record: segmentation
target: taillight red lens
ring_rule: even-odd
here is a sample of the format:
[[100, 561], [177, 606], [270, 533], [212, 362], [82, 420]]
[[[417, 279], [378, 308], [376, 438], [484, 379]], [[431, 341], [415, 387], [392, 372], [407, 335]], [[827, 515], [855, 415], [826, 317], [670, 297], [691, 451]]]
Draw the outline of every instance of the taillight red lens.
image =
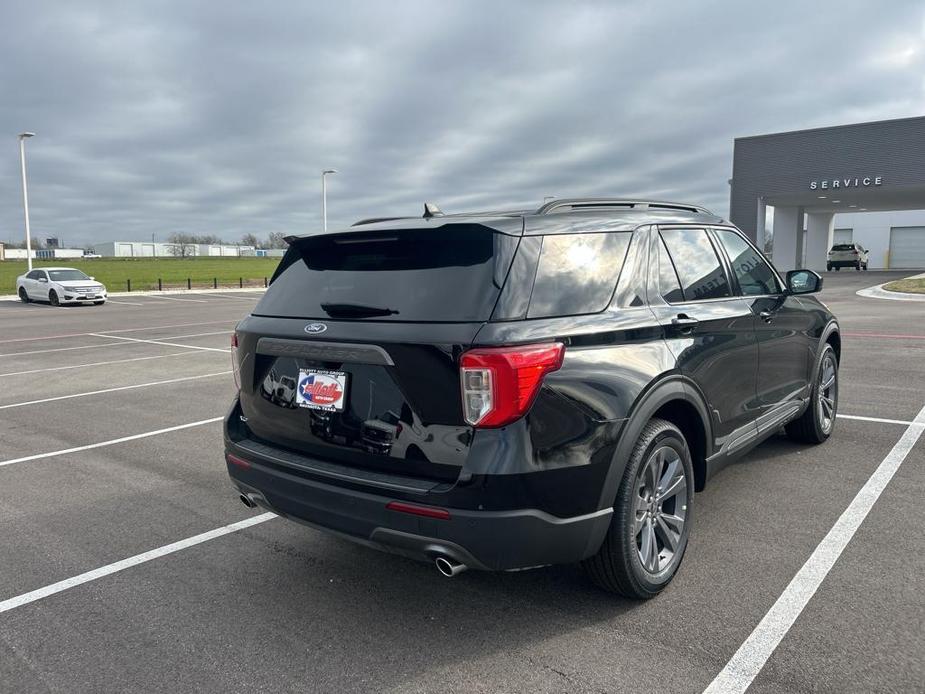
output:
[[467, 424], [483, 428], [494, 428], [507, 425], [521, 417], [529, 410], [537, 394], [545, 374], [559, 369], [562, 364], [565, 348], [560, 342], [516, 347], [481, 348], [468, 351], [461, 356], [460, 367], [463, 411]]
[[235, 385], [237, 390], [240, 391], [240, 369], [238, 361], [238, 338], [236, 333], [233, 333], [231, 337], [231, 354], [232, 368]]
[[226, 459], [228, 463], [244, 469], [249, 469], [251, 466], [250, 462], [231, 454], [227, 454]]
[[385, 506], [389, 510], [441, 520], [450, 520], [450, 514], [448, 510], [440, 508], [407, 503], [396, 501], [391, 501]]

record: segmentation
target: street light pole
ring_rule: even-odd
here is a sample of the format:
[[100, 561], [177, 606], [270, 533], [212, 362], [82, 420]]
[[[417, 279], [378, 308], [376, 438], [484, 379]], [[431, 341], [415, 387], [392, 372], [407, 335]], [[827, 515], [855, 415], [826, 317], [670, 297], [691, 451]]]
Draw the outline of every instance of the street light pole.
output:
[[22, 185], [25, 226], [26, 248], [28, 271], [32, 271], [31, 240], [29, 214], [25, 155], [25, 139], [33, 137], [35, 133], [29, 132], [19, 133]]
[[323, 226], [323, 231], [327, 232], [327, 220], [326, 197], [326, 176], [329, 174], [336, 174], [338, 170], [330, 169], [322, 170], [322, 204]]

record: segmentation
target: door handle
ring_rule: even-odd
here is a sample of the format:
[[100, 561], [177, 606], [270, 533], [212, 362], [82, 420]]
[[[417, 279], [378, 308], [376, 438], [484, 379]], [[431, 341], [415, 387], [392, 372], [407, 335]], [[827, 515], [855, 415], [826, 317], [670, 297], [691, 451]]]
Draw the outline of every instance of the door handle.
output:
[[679, 328], [682, 334], [690, 334], [698, 323], [698, 319], [689, 317], [687, 314], [681, 313], [672, 319], [672, 325]]
[[763, 311], [759, 313], [759, 317], [766, 323], [771, 323], [774, 317], [774, 313], [770, 311]]

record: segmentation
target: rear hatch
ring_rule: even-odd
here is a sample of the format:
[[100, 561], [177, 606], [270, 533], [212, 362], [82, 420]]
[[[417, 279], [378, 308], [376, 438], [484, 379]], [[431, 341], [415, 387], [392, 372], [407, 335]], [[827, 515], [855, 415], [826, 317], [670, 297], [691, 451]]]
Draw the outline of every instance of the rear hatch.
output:
[[853, 261], [857, 259], [858, 255], [857, 251], [853, 244], [838, 244], [833, 246], [829, 254], [829, 259], [833, 261]]
[[294, 238], [265, 296], [237, 329], [241, 370], [241, 406], [251, 432], [258, 442], [312, 458], [381, 472], [455, 481], [468, 453], [472, 432], [462, 416], [458, 359], [493, 311], [519, 242], [520, 220], [510, 219], [506, 232], [479, 223], [460, 223], [420, 228], [383, 229]]

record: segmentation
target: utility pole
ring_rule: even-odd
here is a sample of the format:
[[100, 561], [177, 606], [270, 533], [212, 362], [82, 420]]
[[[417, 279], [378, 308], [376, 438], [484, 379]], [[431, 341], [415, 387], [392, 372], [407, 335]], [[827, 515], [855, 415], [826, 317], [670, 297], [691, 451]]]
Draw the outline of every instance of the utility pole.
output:
[[26, 248], [28, 271], [32, 271], [31, 240], [28, 200], [25, 155], [25, 140], [34, 136], [33, 132], [24, 132], [19, 134], [21, 162], [21, 168], [23, 199], [25, 226]]

